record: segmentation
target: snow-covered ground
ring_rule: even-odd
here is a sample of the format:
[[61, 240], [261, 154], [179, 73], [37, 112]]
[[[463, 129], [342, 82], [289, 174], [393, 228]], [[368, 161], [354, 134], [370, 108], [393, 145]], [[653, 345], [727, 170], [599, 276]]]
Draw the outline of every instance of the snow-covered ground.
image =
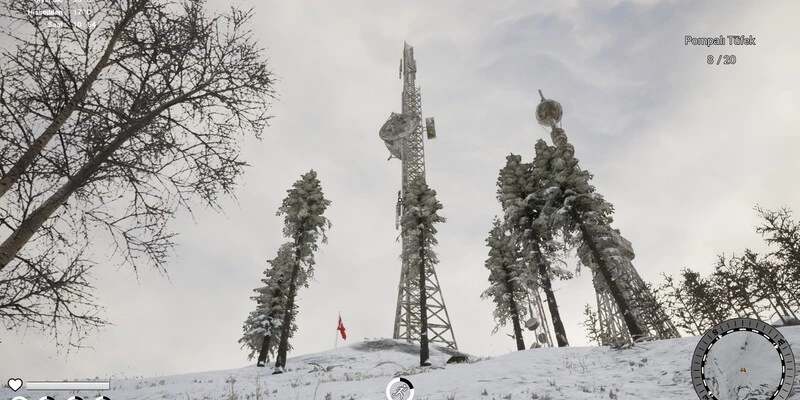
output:
[[[691, 400], [697, 398], [690, 384], [689, 365], [698, 338], [690, 337], [639, 344], [629, 349], [617, 350], [601, 347], [546, 348], [512, 353], [490, 358], [471, 358], [470, 364], [445, 364], [453, 351], [435, 348], [430, 356], [433, 366], [424, 368], [417, 367], [419, 359], [416, 346], [388, 339], [366, 341], [324, 352], [290, 358], [287, 364], [288, 372], [281, 375], [271, 375], [271, 369], [250, 366], [239, 369], [150, 378], [112, 381], [112, 390], [101, 393], [115, 400], [198, 399], [295, 399], [312, 400], [385, 399], [385, 387], [395, 376], [402, 376], [413, 382], [416, 400], [470, 399], [489, 400], [548, 399], [664, 399]], [[60, 400], [69, 397], [73, 393], [13, 392], [4, 386], [0, 391], [0, 399], [9, 399], [16, 395], [36, 400], [48, 394]], [[798, 354], [800, 347], [800, 326], [779, 328]], [[94, 399], [99, 393], [81, 392], [83, 399]], [[800, 383], [795, 382], [795, 392], [800, 392]], [[796, 393], [791, 399], [800, 399]]]

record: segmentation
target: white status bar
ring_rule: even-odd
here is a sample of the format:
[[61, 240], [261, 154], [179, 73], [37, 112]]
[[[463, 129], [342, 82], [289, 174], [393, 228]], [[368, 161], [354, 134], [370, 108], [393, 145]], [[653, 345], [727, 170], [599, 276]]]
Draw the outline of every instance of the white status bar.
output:
[[72, 390], [76, 391], [85, 390], [110, 390], [110, 381], [27, 381], [26, 386], [27, 390], [51, 390], [55, 391], [66, 390]]

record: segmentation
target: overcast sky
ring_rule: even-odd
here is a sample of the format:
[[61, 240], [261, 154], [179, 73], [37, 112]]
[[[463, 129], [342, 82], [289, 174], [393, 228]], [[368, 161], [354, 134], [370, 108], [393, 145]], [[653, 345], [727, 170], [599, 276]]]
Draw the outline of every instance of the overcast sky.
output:
[[[415, 46], [424, 117], [435, 116], [438, 138], [425, 142], [428, 183], [437, 190], [447, 222], [439, 227], [438, 276], [460, 350], [477, 355], [500, 355], [515, 349], [506, 329], [493, 336], [492, 304], [479, 298], [487, 283], [485, 238], [500, 204], [495, 199], [497, 173], [511, 152], [531, 161], [535, 140], [550, 137], [534, 120], [539, 89], [564, 106], [563, 126], [583, 167], [594, 173], [597, 189], [616, 206], [615, 225], [634, 244], [636, 267], [645, 280], [658, 282], [660, 273], [674, 273], [684, 266], [708, 272], [717, 253], [739, 252], [746, 247], [762, 250], [753, 206], [789, 206], [800, 212], [800, 189], [795, 178], [800, 170], [800, 54], [798, 50], [800, 3], [791, 0], [764, 2], [742, 1], [493, 1], [283, 0], [232, 2], [255, 8], [254, 31], [269, 56], [279, 98], [272, 110], [275, 117], [261, 142], [247, 141], [243, 155], [252, 165], [243, 178], [235, 200], [224, 201], [224, 215], [202, 210], [174, 221], [179, 245], [169, 267], [169, 280], [154, 272], [141, 272], [138, 282], [130, 270], [98, 267], [95, 272], [97, 293], [113, 326], [94, 334], [87, 343], [94, 348], [59, 355], [49, 339], [30, 332], [4, 333], [0, 349], [0, 378], [20, 377], [26, 380], [160, 375], [240, 367], [249, 364], [238, 343], [244, 318], [255, 306], [249, 297], [281, 243], [282, 220], [274, 214], [292, 183], [311, 168], [318, 171], [326, 196], [333, 201], [327, 215], [334, 225], [318, 256], [317, 280], [299, 293], [298, 329], [290, 356], [333, 349], [337, 314], [341, 311], [350, 343], [372, 337], [391, 337], [400, 267], [393, 214], [400, 181], [400, 161], [391, 159], [377, 132], [391, 112], [400, 112], [401, 83], [397, 75], [404, 40]], [[581, 323], [583, 304], [595, 302], [588, 272], [568, 283], [557, 283], [557, 296], [572, 345], [586, 345]], [[684, 36], [756, 36], [755, 46], [685, 46]], [[707, 65], [706, 56], [735, 55], [736, 65]]]

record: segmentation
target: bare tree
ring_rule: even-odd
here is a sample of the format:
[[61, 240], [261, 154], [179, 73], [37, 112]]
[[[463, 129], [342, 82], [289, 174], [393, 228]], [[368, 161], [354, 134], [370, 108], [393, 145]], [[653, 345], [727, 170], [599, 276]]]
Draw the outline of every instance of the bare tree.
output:
[[[59, 110], [52, 108], [54, 103], [35, 103], [28, 106], [31, 113], [37, 114], [37, 105], [48, 109], [52, 118], [41, 134], [23, 148], [19, 157], [7, 171], [3, 171], [0, 180], [0, 199], [4, 196], [43, 151], [69, 118], [84, 101], [103, 70], [111, 64], [116, 45], [133, 20], [148, 7], [149, 0], [130, 0], [126, 2], [112, 1], [81, 4], [82, 10], [90, 10], [95, 19], [106, 17], [117, 18], [111, 27], [103, 33], [95, 35], [97, 25], [87, 23], [85, 28], [76, 26], [77, 21], [73, 20], [73, 2], [66, 2], [66, 13], [57, 13], [53, 15], [30, 13], [28, 4], [18, 1], [4, 1], [2, 5], [5, 12], [0, 17], [14, 22], [32, 27], [33, 31], [31, 36], [18, 35], [13, 29], [6, 28], [4, 33], [14, 39], [22, 50], [15, 53], [3, 51], [4, 60], [12, 61], [12, 65], [27, 73], [28, 81], [23, 80], [21, 85], [16, 85], [15, 96], [35, 100], [48, 100], [52, 95], [57, 104], [66, 101]], [[75, 61], [91, 62], [93, 44], [98, 41], [97, 36], [102, 40], [106, 38], [102, 52], [91, 71], [80, 82], [76, 81]], [[38, 96], [24, 89], [26, 83], [37, 83], [45, 96]], [[70, 26], [68, 33], [55, 33], [51, 26]], [[24, 133], [33, 133], [19, 118], [16, 122]], [[73, 55], [68, 47], [82, 47], [82, 55]], [[43, 61], [51, 61], [46, 65]]]
[[[39, 127], [44, 130], [68, 108], [73, 108], [70, 120], [56, 128], [57, 146], [43, 146], [3, 196], [0, 206], [0, 232], [8, 235], [0, 246], [0, 278], [30, 276], [20, 272], [24, 261], [45, 253], [32, 244], [43, 238], [53, 238], [49, 244], [75, 253], [104, 231], [116, 246], [115, 261], [132, 266], [149, 265], [162, 271], [174, 236], [166, 226], [179, 208], [190, 210], [195, 198], [215, 209], [221, 194], [230, 194], [246, 163], [239, 159], [240, 140], [246, 133], [258, 138], [269, 119], [267, 108], [273, 96], [272, 79], [262, 52], [247, 27], [252, 13], [234, 8], [221, 15], [208, 16], [201, 1], [130, 0], [108, 2], [113, 28], [53, 29], [48, 44], [21, 44], [0, 91], [0, 166], [4, 175], [30, 150]], [[92, 33], [108, 39], [100, 49], [114, 49], [109, 56], [81, 40]], [[58, 60], [64, 66], [51, 74], [45, 71], [46, 60]], [[83, 96], [78, 91], [92, 78], [91, 88]], [[94, 65], [105, 65], [93, 79]], [[19, 111], [26, 115], [25, 121], [14, 120]], [[136, 14], [126, 22], [124, 9]], [[86, 234], [84, 243], [75, 238]], [[0, 292], [0, 303], [4, 303], [4, 293]]]
[[[105, 326], [107, 323], [101, 315], [101, 308], [94, 304], [93, 287], [90, 282], [89, 272], [93, 264], [83, 256], [85, 248], [81, 248], [74, 252], [65, 252], [53, 245], [42, 249], [36, 258], [30, 259], [18, 256], [14, 274], [3, 274], [0, 278], [0, 319], [7, 329], [30, 327], [51, 335], [58, 344], [66, 343], [71, 347], [79, 347], [86, 331]], [[61, 332], [66, 332], [66, 339], [62, 341]]]

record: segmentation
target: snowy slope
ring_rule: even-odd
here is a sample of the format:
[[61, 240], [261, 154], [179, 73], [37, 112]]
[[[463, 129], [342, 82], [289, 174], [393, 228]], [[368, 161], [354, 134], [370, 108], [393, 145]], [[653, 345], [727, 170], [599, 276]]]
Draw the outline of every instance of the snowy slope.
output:
[[[488, 400], [525, 399], [667, 399], [692, 400], [698, 398], [691, 387], [688, 366], [698, 339], [693, 337], [645, 343], [623, 350], [614, 350], [603, 347], [545, 348], [518, 352], [486, 359], [478, 359], [468, 364], [444, 364], [450, 355], [441, 349], [432, 350], [431, 360], [434, 366], [422, 369], [418, 367], [418, 354], [415, 346], [388, 339], [363, 342], [324, 352], [291, 358], [287, 364], [289, 371], [281, 375], [270, 375], [271, 370], [252, 366], [239, 369], [143, 379], [112, 381], [112, 391], [102, 393], [114, 400], [197, 399], [321, 399], [341, 400], [354, 399], [385, 399], [385, 387], [394, 376], [404, 376], [415, 385], [415, 400], [470, 399]], [[800, 327], [779, 328], [798, 354], [800, 347]], [[14, 393], [5, 387], [0, 390], [0, 399], [11, 399], [15, 394], [36, 400], [48, 393]], [[96, 393], [79, 393], [86, 399], [95, 399]], [[67, 398], [69, 393], [50, 394], [58, 399]], [[334, 367], [328, 371], [319, 371], [319, 367]], [[800, 391], [800, 383], [795, 382], [796, 391]], [[800, 400], [800, 395], [795, 394], [792, 399]]]

